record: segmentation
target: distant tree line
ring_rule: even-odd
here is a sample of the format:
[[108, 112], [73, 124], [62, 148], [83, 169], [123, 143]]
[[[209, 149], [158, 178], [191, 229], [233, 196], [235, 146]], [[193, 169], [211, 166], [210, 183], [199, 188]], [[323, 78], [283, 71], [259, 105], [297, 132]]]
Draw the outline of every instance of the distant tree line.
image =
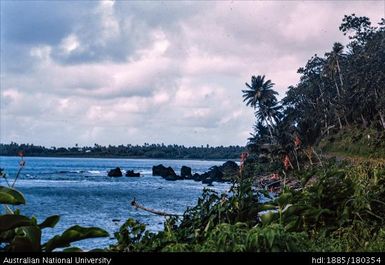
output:
[[24, 152], [25, 156], [46, 156], [69, 157], [103, 157], [142, 158], [153, 158], [176, 159], [238, 159], [240, 154], [244, 151], [245, 148], [240, 146], [220, 146], [212, 147], [208, 145], [197, 147], [186, 147], [182, 145], [170, 145], [158, 144], [130, 145], [132, 144], [114, 146], [114, 145], [103, 146], [95, 143], [94, 146], [87, 146], [79, 147], [77, 144], [73, 147], [53, 147], [47, 148], [47, 147], [30, 144], [19, 144], [12, 142], [9, 144], [0, 144], [0, 156], [17, 156], [19, 152]]

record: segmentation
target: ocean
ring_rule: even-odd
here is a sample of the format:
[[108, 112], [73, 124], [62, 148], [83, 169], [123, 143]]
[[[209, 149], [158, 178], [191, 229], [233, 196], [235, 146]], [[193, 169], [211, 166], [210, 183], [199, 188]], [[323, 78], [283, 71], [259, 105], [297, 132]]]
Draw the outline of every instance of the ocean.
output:
[[[202, 173], [215, 165], [221, 165], [226, 161], [176, 160], [142, 159], [69, 158], [24, 157], [26, 164], [15, 186], [26, 197], [26, 205], [13, 207], [20, 209], [22, 215], [35, 216], [40, 223], [47, 217], [56, 214], [60, 215], [60, 220], [55, 228], [48, 228], [43, 230], [42, 241], [46, 241], [53, 236], [76, 224], [83, 226], [97, 226], [109, 232], [111, 237], [82, 240], [72, 245], [86, 249], [107, 247], [117, 241], [112, 236], [128, 218], [133, 218], [146, 224], [149, 231], [155, 232], [162, 229], [165, 218], [142, 210], [134, 209], [130, 204], [133, 198], [139, 203], [145, 207], [176, 214], [182, 214], [187, 208], [195, 205], [203, 190], [208, 185], [190, 180], [168, 181], [158, 176], [152, 176], [152, 166], [162, 164], [167, 167], [171, 166], [178, 175], [183, 165], [191, 167], [193, 173]], [[8, 176], [8, 180], [12, 183], [19, 166], [20, 157], [0, 157], [0, 168], [4, 169]], [[107, 176], [107, 171], [119, 166], [122, 170], [133, 170], [141, 173], [144, 177], [136, 178], [123, 177], [113, 178]], [[225, 192], [229, 190], [231, 183], [215, 183], [209, 188], [219, 192]], [[1, 185], [6, 186], [4, 179], [0, 179]]]

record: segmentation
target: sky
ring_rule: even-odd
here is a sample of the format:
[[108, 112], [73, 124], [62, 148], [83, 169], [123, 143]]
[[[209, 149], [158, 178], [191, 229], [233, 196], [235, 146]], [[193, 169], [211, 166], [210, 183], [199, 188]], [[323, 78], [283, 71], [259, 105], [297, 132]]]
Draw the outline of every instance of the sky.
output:
[[354, 13], [360, 16], [368, 16], [375, 25], [385, 14], [385, 1], [216, 1], [180, 2], [176, 1], [7, 1], [1, 0], [1, 40], [0, 143], [30, 143], [47, 146], [82, 146], [98, 144], [107, 145], [155, 143], [194, 145], [245, 145], [254, 121], [253, 110], [242, 102], [242, 90], [253, 75], [264, 75], [274, 83], [280, 98], [284, 96], [288, 86], [297, 84], [299, 78], [296, 69], [305, 65], [308, 59], [315, 54], [321, 55], [330, 50], [334, 42], [347, 43], [348, 39], [338, 29], [344, 15]]

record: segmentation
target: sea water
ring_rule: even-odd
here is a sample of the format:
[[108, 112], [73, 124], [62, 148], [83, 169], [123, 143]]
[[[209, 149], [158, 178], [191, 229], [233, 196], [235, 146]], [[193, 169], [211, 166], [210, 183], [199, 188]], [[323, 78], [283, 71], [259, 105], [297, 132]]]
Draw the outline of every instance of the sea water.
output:
[[[129, 203], [135, 198], [137, 203], [149, 208], [170, 213], [181, 214], [189, 207], [194, 206], [206, 185], [192, 180], [167, 181], [158, 176], [152, 176], [152, 166], [162, 164], [166, 167], [170, 166], [180, 175], [180, 168], [184, 165], [192, 168], [192, 173], [203, 173], [213, 166], [222, 164], [226, 161], [176, 160], [132, 159], [65, 158], [25, 157], [26, 163], [14, 187], [23, 193], [26, 199], [26, 205], [15, 207], [21, 209], [21, 214], [29, 216], [35, 216], [39, 222], [52, 215], [60, 214], [60, 220], [56, 227], [44, 229], [42, 240], [44, 242], [53, 236], [76, 224], [83, 226], [98, 226], [109, 232], [111, 237], [82, 240], [72, 245], [88, 249], [106, 247], [117, 242], [112, 236], [128, 218], [133, 218], [148, 225], [147, 229], [154, 232], [162, 230], [165, 218], [145, 211], [133, 208]], [[8, 176], [8, 181], [12, 183], [19, 167], [19, 157], [0, 157], [0, 168], [4, 169]], [[119, 166], [122, 170], [133, 170], [142, 174], [141, 178], [124, 177], [112, 178], [107, 176], [107, 171]], [[221, 193], [229, 190], [231, 184], [213, 182], [214, 186], [209, 188]], [[6, 186], [4, 179], [0, 179], [0, 185]]]

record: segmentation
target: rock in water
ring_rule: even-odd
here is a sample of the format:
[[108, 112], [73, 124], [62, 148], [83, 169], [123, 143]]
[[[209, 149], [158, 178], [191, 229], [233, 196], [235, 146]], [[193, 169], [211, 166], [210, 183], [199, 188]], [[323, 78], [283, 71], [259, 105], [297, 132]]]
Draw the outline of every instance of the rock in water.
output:
[[116, 167], [116, 168], [109, 171], [108, 174], [109, 177], [119, 177], [123, 176], [123, 175], [120, 168], [118, 167]]
[[192, 177], [191, 168], [186, 166], [182, 166], [181, 171], [181, 177], [184, 178], [190, 178]]
[[223, 173], [224, 177], [233, 177], [238, 175], [240, 169], [237, 163], [233, 161], [228, 161], [223, 164], [223, 165], [219, 167], [221, 172]]
[[202, 179], [200, 174], [196, 173], [192, 176], [192, 179], [195, 181], [201, 181], [201, 179]]
[[223, 174], [219, 167], [218, 166], [214, 166], [210, 168], [208, 172], [203, 173], [205, 174], [200, 175], [202, 183], [212, 185], [212, 182], [217, 181], [215, 182], [219, 182], [223, 181]]
[[132, 170], [127, 170], [125, 176], [130, 177], [140, 177], [140, 173], [138, 173], [140, 172], [136, 173]]
[[170, 177], [177, 177], [177, 176], [174, 170], [170, 167], [164, 167], [161, 163], [160, 165], [152, 167], [152, 174], [153, 176]]
[[224, 175], [221, 170], [218, 166], [215, 166], [211, 167], [209, 171], [208, 170], [209, 178], [215, 180], [213, 181], [218, 181], [222, 180], [222, 179]]

